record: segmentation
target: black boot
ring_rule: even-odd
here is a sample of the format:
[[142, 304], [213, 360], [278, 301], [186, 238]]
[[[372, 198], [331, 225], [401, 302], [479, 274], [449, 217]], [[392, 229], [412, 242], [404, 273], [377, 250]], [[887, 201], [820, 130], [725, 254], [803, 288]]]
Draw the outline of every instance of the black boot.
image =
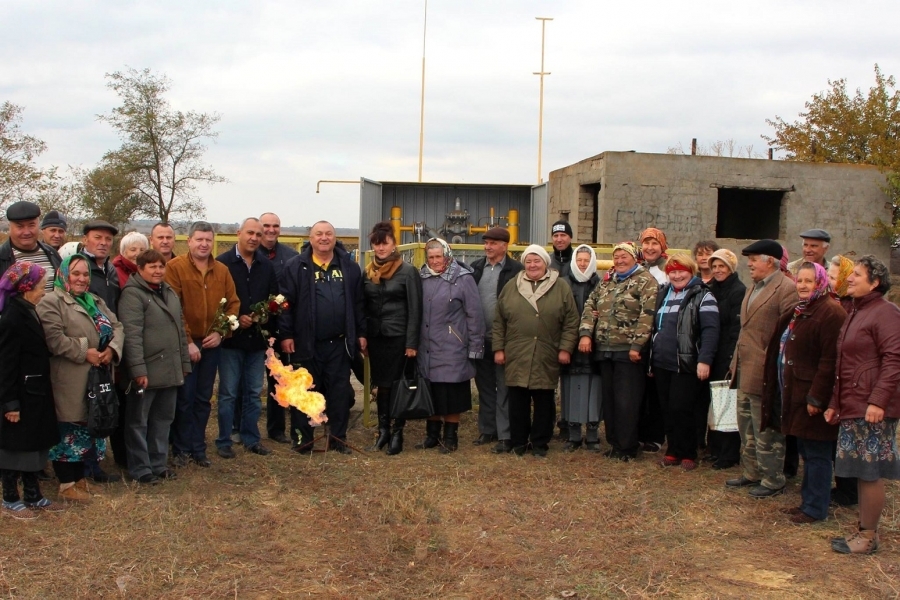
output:
[[403, 429], [405, 425], [405, 420], [401, 419], [395, 419], [394, 422], [387, 453], [389, 455], [395, 455], [401, 453], [403, 449]]
[[378, 435], [373, 445], [367, 450], [372, 451], [380, 451], [387, 445], [390, 439], [390, 419], [387, 414], [378, 414]]
[[441, 443], [440, 437], [441, 431], [441, 421], [435, 420], [428, 420], [426, 423], [426, 436], [423, 442], [414, 446], [418, 449], [428, 449], [436, 447]]
[[440, 450], [441, 453], [445, 454], [456, 451], [458, 447], [458, 433], [459, 423], [455, 423], [445, 422], [443, 432], [443, 443]]

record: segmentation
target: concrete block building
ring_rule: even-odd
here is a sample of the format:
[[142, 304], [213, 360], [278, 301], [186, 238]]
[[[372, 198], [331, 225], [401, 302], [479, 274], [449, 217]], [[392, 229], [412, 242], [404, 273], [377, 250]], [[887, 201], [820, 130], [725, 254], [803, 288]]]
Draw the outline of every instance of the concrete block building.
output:
[[773, 160], [626, 152], [605, 152], [550, 173], [548, 184], [548, 221], [568, 217], [578, 242], [611, 243], [635, 239], [643, 228], [653, 226], [665, 231], [670, 247], [691, 248], [700, 239], [715, 239], [722, 246], [738, 251], [754, 239], [775, 238], [787, 247], [793, 259], [800, 256], [800, 232], [813, 227], [827, 229], [833, 237], [828, 256], [839, 253], [874, 254], [886, 261], [891, 257], [889, 240], [872, 238], [875, 220], [891, 221], [890, 201], [884, 190], [885, 178], [875, 167], [843, 164], [802, 163]]

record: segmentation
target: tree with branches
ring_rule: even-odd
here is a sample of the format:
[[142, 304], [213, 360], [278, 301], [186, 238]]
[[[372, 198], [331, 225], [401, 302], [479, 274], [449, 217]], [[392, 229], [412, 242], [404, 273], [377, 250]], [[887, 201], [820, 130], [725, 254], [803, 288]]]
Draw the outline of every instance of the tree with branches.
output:
[[206, 141], [213, 140], [219, 135], [213, 128], [221, 120], [219, 115], [191, 111], [183, 112], [172, 108], [163, 95], [170, 89], [170, 80], [164, 75], [157, 75], [146, 69], [127, 68], [124, 72], [107, 73], [108, 85], [119, 97], [122, 104], [98, 119], [112, 126], [122, 138], [122, 148], [105, 154], [104, 163], [118, 173], [127, 173], [133, 178], [135, 199], [139, 200], [138, 213], [167, 222], [179, 216], [196, 217], [205, 213], [204, 203], [198, 193], [198, 185], [221, 183], [228, 181], [203, 162]]
[[892, 223], [875, 222], [876, 236], [887, 236], [896, 241], [900, 233], [900, 93], [895, 89], [896, 83], [894, 76], [885, 76], [876, 63], [875, 68], [875, 85], [865, 94], [858, 88], [853, 95], [848, 93], [846, 79], [828, 80], [829, 89], [813, 95], [805, 104], [805, 111], [800, 113], [798, 121], [788, 122], [778, 116], [765, 122], [776, 130], [773, 136], [762, 135], [770, 147], [785, 152], [785, 160], [809, 162], [865, 164], [877, 166], [885, 175], [887, 180], [885, 188], [893, 203]]
[[16, 201], [31, 198], [47, 186], [46, 172], [36, 166], [35, 159], [46, 150], [46, 144], [38, 138], [24, 133], [21, 128], [23, 107], [7, 102], [0, 104], [0, 211], [9, 204]]

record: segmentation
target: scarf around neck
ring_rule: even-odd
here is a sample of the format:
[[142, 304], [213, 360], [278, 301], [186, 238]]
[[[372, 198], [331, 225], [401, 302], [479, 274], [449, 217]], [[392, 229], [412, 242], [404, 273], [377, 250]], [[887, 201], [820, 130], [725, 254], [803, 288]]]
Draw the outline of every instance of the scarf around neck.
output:
[[376, 257], [365, 267], [366, 275], [374, 284], [378, 285], [382, 279], [389, 280], [402, 264], [402, 258], [396, 248], [387, 258], [382, 261]]
[[74, 254], [64, 259], [59, 268], [54, 283], [54, 287], [60, 289], [73, 298], [75, 302], [85, 310], [94, 323], [95, 327], [100, 335], [100, 343], [97, 350], [104, 350], [113, 336], [113, 329], [110, 319], [102, 313], [96, 303], [93, 295], [89, 291], [79, 294], [72, 292], [69, 283], [69, 278], [71, 267], [71, 263], [79, 260], [85, 262], [88, 270], [88, 284], [90, 284], [90, 266], [89, 259], [80, 254]]

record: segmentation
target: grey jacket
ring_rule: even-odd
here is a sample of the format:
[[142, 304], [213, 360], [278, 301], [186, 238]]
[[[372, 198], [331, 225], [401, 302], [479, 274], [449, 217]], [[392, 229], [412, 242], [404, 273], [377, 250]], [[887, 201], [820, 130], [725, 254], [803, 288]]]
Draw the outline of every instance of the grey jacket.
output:
[[148, 389], [176, 387], [184, 384], [184, 373], [191, 373], [191, 364], [188, 352], [186, 335], [182, 324], [183, 320], [181, 304], [177, 295], [168, 284], [162, 282], [160, 292], [154, 291], [139, 274], [134, 274], [127, 280], [119, 300], [120, 316], [125, 332], [124, 365], [129, 379], [145, 376], [148, 378]]
[[[53, 355], [50, 360], [51, 368], [51, 381], [58, 422], [83, 422], [87, 420], [87, 406], [85, 399], [88, 376], [91, 366], [86, 359], [87, 349], [98, 347], [100, 338], [94, 322], [82, 306], [69, 294], [57, 288], [45, 295], [36, 308], [43, 327], [48, 348]], [[124, 331], [122, 325], [102, 299], [94, 297], [99, 310], [108, 317], [114, 329], [114, 335], [109, 345], [113, 351], [114, 362], [118, 363], [123, 351]]]
[[419, 273], [422, 278], [423, 315], [420, 341], [417, 358], [422, 373], [432, 382], [455, 383], [466, 381], [475, 376], [475, 368], [470, 359], [480, 359], [483, 355], [485, 322], [482, 314], [481, 301], [472, 269], [453, 260], [443, 275], [433, 276], [424, 265]]

